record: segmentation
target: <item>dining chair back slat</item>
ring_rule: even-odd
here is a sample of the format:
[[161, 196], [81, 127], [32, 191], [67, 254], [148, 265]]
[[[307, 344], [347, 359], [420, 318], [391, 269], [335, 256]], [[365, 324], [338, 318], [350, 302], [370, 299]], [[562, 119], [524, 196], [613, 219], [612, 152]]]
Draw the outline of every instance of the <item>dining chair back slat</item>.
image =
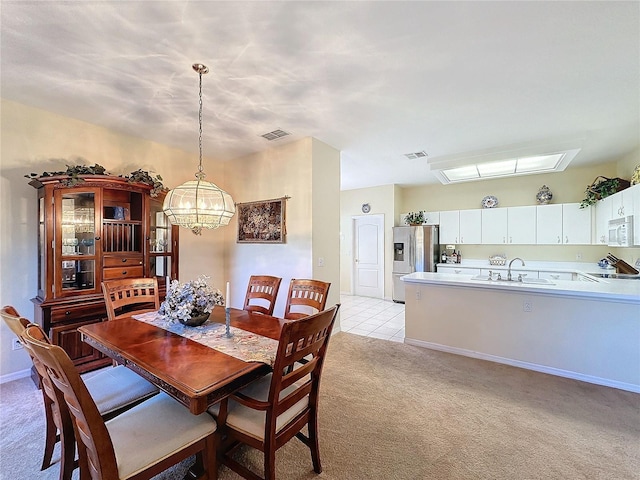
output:
[[276, 299], [282, 278], [278, 277], [264, 275], [256, 276], [255, 275], [250, 277], [245, 297], [245, 300], [243, 309], [249, 311], [256, 312], [268, 315], [272, 315], [275, 307]]
[[108, 319], [112, 320], [131, 315], [133, 313], [144, 313], [158, 310], [160, 306], [157, 278], [136, 278], [102, 281], [102, 289], [105, 301]]
[[318, 280], [308, 279], [291, 279], [284, 316], [285, 319], [298, 319], [311, 314], [316, 313], [325, 309], [328, 293], [331, 283]]

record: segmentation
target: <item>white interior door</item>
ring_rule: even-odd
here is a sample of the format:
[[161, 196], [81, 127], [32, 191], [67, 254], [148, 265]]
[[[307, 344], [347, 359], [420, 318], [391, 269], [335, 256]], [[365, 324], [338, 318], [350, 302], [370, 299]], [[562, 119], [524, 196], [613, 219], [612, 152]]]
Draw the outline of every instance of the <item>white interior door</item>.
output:
[[379, 298], [384, 298], [384, 215], [369, 215], [365, 216], [354, 217], [354, 263], [353, 268], [354, 290], [355, 295]]

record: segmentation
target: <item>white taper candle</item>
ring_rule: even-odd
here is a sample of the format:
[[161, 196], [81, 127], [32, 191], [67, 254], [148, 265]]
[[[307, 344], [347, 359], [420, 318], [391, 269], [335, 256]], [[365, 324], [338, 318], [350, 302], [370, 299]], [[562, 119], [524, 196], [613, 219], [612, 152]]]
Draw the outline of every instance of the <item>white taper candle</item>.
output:
[[230, 288], [230, 284], [228, 281], [226, 284], [226, 289], [225, 304], [225, 308], [229, 308], [229, 302]]

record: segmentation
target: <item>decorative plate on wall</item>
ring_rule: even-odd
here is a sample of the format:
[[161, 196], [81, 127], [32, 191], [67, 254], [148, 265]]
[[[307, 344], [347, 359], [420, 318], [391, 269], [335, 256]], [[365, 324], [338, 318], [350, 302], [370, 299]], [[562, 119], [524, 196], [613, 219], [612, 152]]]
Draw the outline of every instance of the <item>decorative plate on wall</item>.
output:
[[370, 212], [371, 208], [369, 204], [366, 203], [362, 205], [362, 212], [366, 214]]
[[490, 195], [483, 198], [481, 203], [483, 208], [493, 208], [497, 206], [498, 205], [498, 201], [497, 197]]

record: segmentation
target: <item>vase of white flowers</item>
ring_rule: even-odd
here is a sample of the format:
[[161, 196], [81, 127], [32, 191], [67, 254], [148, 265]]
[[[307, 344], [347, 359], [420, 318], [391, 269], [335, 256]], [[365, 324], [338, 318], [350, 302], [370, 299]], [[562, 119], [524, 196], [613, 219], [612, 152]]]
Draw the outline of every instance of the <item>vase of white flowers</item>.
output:
[[211, 288], [207, 283], [207, 277], [202, 275], [196, 279], [185, 283], [181, 283], [176, 280], [172, 281], [167, 288], [166, 297], [159, 310], [160, 315], [171, 321], [178, 321], [183, 324], [189, 326], [197, 326], [203, 324], [208, 318], [215, 305], [224, 305], [224, 298], [222, 294], [219, 290]]

